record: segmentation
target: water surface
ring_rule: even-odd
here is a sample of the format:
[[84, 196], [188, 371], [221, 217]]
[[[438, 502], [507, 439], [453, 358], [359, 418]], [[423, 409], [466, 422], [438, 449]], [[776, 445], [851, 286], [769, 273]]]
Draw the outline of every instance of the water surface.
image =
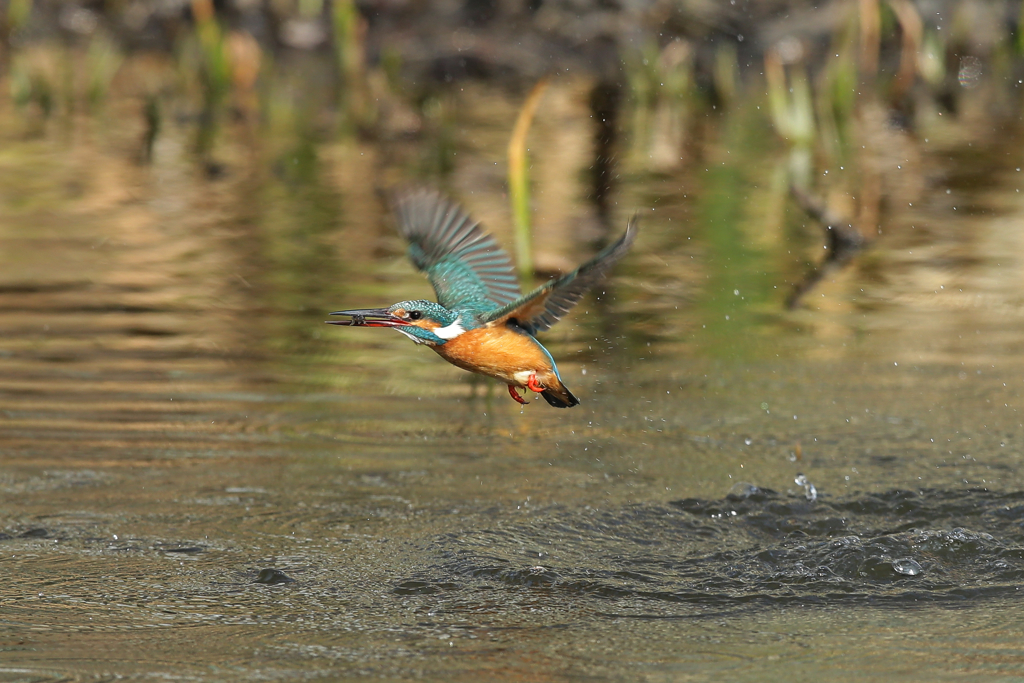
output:
[[1024, 562], [1022, 247], [1020, 124], [991, 113], [988, 135], [888, 130], [895, 164], [874, 240], [847, 268], [829, 274], [790, 312], [786, 299], [820, 256], [824, 237], [777, 180], [790, 154], [752, 103], [709, 115], [689, 163], [655, 173], [624, 151], [606, 225], [587, 196], [591, 137], [587, 82], [554, 83], [533, 137], [538, 268], [570, 268], [640, 210], [642, 237], [609, 281], [544, 338], [582, 406], [561, 412], [539, 402], [520, 409], [499, 386], [475, 380], [390, 331], [324, 327], [325, 312], [430, 296], [429, 286], [406, 262], [380, 192], [400, 181], [427, 181], [453, 193], [511, 248], [502, 156], [519, 100], [482, 85], [447, 94], [441, 123], [418, 137], [371, 141], [330, 133], [285, 105], [266, 122], [222, 129], [211, 160], [195, 155], [193, 119], [182, 115], [162, 128], [148, 166], [136, 154], [143, 132], [130, 98], [102, 116], [39, 122], [21, 110], [0, 111], [0, 548], [5, 579], [0, 595], [0, 677], [4, 680], [152, 679], [209, 680], [387, 679], [486, 680], [811, 680], [1018, 680], [1024, 672], [1024, 613], [1017, 602]]

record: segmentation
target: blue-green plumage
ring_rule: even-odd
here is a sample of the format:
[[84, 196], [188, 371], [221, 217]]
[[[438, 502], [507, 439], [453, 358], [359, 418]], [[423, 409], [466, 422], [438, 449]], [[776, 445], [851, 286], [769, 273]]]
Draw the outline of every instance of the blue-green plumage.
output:
[[418, 190], [402, 194], [394, 204], [401, 232], [409, 243], [408, 255], [413, 264], [427, 275], [438, 297], [438, 303], [422, 300], [399, 302], [386, 309], [362, 309], [331, 313], [350, 316], [351, 320], [327, 322], [340, 325], [392, 327], [419, 343], [428, 345], [454, 365], [505, 381], [513, 398], [524, 404], [515, 387], [526, 387], [541, 394], [554, 407], [569, 407], [580, 403], [562, 383], [552, 356], [534, 337], [552, 326], [627, 253], [637, 234], [637, 218], [631, 218], [622, 237], [575, 270], [522, 296], [508, 254], [459, 207], [430, 190]]
[[408, 256], [415, 266], [426, 274], [437, 294], [439, 303], [446, 308], [482, 316], [517, 299], [521, 294], [510, 258], [492, 237], [481, 230], [478, 223], [455, 204], [444, 200], [439, 194], [426, 190], [418, 190], [400, 196], [394, 204], [401, 234], [409, 241]]

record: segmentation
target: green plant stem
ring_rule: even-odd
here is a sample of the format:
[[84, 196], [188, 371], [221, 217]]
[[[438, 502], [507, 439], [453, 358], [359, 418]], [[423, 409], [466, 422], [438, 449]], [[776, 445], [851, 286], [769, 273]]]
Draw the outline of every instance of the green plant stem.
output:
[[547, 86], [547, 79], [542, 79], [531, 90], [517, 118], [508, 147], [508, 179], [511, 205], [515, 230], [515, 240], [517, 263], [521, 279], [528, 280], [533, 277], [532, 246], [532, 235], [530, 213], [530, 195], [526, 139], [537, 107], [543, 93]]

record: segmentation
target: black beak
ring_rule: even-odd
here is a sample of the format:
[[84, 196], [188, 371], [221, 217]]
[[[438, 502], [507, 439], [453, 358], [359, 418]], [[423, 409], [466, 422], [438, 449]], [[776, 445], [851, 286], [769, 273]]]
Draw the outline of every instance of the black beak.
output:
[[360, 309], [332, 312], [332, 316], [337, 315], [350, 316], [351, 320], [340, 320], [324, 321], [328, 324], [347, 326], [390, 327], [405, 326], [409, 323], [388, 313], [387, 309]]

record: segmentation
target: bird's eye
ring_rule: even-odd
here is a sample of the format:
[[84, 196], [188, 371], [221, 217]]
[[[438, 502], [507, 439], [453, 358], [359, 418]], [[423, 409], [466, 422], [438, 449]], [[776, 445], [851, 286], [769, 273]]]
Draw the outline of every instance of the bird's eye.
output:
[[408, 314], [408, 318], [411, 320], [417, 320], [421, 318], [422, 318], [422, 312], [418, 311], [410, 311]]

